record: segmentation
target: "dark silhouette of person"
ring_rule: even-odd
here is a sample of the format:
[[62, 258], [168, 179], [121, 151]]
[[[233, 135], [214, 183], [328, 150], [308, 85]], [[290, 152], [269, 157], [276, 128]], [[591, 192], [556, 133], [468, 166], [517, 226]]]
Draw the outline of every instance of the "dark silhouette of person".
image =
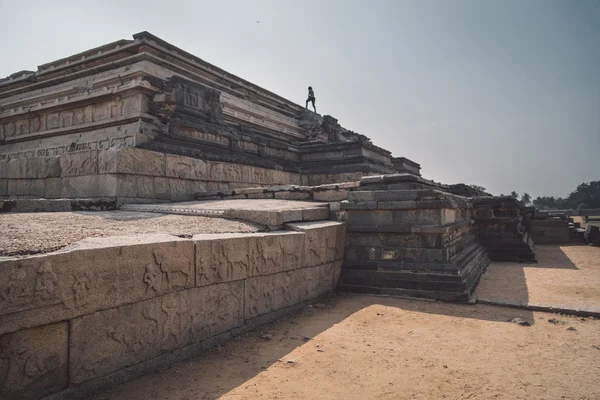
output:
[[308, 108], [308, 103], [311, 102], [314, 110], [316, 113], [316, 108], [315, 103], [316, 99], [314, 93], [314, 92], [311, 86], [309, 86], [308, 89], [308, 98], [306, 101], [306, 108]]

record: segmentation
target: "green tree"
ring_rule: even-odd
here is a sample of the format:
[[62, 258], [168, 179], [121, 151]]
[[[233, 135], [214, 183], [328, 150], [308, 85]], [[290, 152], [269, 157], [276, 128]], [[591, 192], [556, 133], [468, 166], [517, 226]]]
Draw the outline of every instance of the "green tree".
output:
[[514, 198], [514, 199], [518, 199], [519, 196], [517, 192], [513, 191], [510, 194], [510, 196]]
[[531, 196], [527, 193], [523, 193], [521, 196], [521, 201], [525, 206], [531, 203]]

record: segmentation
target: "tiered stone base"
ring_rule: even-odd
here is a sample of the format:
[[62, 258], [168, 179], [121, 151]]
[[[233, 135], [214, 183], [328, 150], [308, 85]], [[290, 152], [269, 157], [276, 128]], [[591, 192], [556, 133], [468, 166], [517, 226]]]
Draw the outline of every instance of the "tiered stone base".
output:
[[567, 220], [559, 219], [546, 219], [544, 220], [532, 219], [529, 223], [530, 230], [533, 240], [537, 244], [566, 244], [570, 242], [571, 238], [571, 231], [569, 227], [569, 223]]
[[[470, 204], [466, 199], [436, 190], [369, 190], [349, 192], [348, 202], [342, 203], [342, 209], [347, 212], [348, 230], [347, 248], [338, 290], [346, 292], [398, 295], [458, 301], [468, 300], [489, 261], [486, 251], [475, 239], [475, 235], [471, 231], [471, 216]], [[362, 188], [369, 188], [367, 183]]]
[[533, 263], [537, 262], [534, 243], [530, 234], [523, 224], [523, 217], [521, 204], [515, 199], [511, 197], [476, 197], [472, 199], [474, 220], [473, 229], [479, 240], [487, 249], [492, 261], [525, 262]]

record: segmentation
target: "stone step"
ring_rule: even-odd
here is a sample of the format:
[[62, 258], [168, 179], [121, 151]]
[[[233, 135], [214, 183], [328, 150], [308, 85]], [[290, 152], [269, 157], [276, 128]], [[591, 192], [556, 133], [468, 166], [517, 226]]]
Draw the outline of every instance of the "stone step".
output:
[[418, 273], [413, 273], [401, 271], [390, 271], [346, 270], [343, 269], [339, 280], [343, 284], [372, 286], [377, 287], [399, 288], [420, 290], [443, 291], [460, 291], [466, 289], [466, 285], [460, 276]]
[[469, 301], [470, 294], [466, 292], [459, 293], [421, 290], [415, 290], [395, 288], [384, 288], [360, 285], [353, 285], [339, 284], [337, 291], [343, 293], [369, 294], [395, 296], [432, 299], [451, 301]]

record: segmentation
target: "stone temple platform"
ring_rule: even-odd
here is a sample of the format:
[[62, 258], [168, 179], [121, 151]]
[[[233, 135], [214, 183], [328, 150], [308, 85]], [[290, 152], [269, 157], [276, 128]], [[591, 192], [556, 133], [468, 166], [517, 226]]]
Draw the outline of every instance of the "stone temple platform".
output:
[[276, 185], [315, 185], [358, 180], [361, 176], [376, 173], [404, 172], [419, 175], [420, 165], [404, 157], [392, 157], [390, 152], [373, 144], [368, 137], [344, 128], [332, 116], [322, 116], [215, 66], [146, 32], [133, 35], [133, 40], [121, 40], [39, 66], [36, 71], [20, 71], [0, 81], [0, 198], [113, 198], [119, 204], [164, 201], [182, 201], [194, 199], [197, 193], [233, 190], [246, 187]]
[[[220, 218], [127, 211], [35, 213], [0, 213], [0, 223], [11, 227], [12, 252], [7, 251], [9, 241], [2, 237], [4, 256], [0, 256], [0, 399], [85, 398], [89, 392], [153, 371], [211, 348], [223, 341], [291, 312], [336, 288], [345, 248], [345, 223], [317, 220], [322, 209], [328, 217], [328, 204], [257, 200], [234, 200], [221, 204], [220, 211], [229, 211], [235, 202], [243, 212], [268, 215], [264, 221], [281, 220], [283, 230], [265, 233], [264, 226]], [[214, 202], [197, 202], [162, 210], [178, 214], [183, 210], [220, 210]], [[33, 235], [40, 242], [29, 243], [22, 233]]]

